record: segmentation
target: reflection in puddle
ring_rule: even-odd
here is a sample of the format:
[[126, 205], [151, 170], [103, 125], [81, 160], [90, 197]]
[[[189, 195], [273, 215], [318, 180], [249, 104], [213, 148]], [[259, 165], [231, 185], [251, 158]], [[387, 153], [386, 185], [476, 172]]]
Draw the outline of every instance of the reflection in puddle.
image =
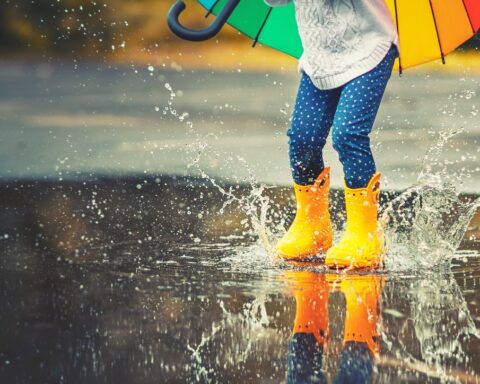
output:
[[[353, 376], [355, 382], [476, 382], [479, 371], [477, 352], [480, 348], [478, 290], [480, 279], [480, 260], [477, 241], [464, 238], [460, 245], [461, 250], [449, 254], [449, 265], [442, 264], [428, 270], [415, 264], [392, 263], [380, 273], [335, 274], [320, 265], [287, 263], [267, 255], [244, 209], [234, 204], [225, 205], [221, 192], [203, 180], [141, 179], [99, 179], [88, 183], [62, 182], [11, 183], [0, 186], [0, 230], [1, 238], [0, 279], [2, 299], [0, 303], [2, 346], [0, 350], [0, 382], [91, 382], [168, 383], [323, 382], [346, 382]], [[290, 191], [270, 188], [263, 191], [271, 206], [289, 206]], [[259, 221], [275, 229], [284, 215], [267, 214]], [[394, 255], [407, 254], [404, 245], [399, 241], [391, 248]], [[239, 196], [250, 193], [250, 187], [240, 185], [234, 189]], [[430, 256], [426, 250], [419, 250], [414, 257], [427, 260]], [[431, 200], [422, 197], [423, 208]]]
[[303, 271], [293, 271], [285, 273], [292, 286], [296, 303], [296, 311], [293, 330], [293, 335], [289, 345], [287, 382], [292, 384], [297, 383], [326, 383], [327, 379], [322, 367], [322, 363], [329, 337], [329, 326], [328, 303], [330, 292], [338, 290], [344, 295], [346, 312], [344, 322], [343, 341], [339, 359], [337, 371], [333, 380], [334, 383], [370, 383], [373, 373], [374, 357], [378, 356], [380, 349], [379, 338], [377, 328], [377, 303], [381, 295], [382, 279], [380, 275], [349, 275], [319, 274]]

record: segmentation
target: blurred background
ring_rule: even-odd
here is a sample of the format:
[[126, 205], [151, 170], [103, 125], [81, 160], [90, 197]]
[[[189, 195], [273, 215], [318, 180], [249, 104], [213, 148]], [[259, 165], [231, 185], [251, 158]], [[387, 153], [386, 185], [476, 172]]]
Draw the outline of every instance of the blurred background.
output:
[[[172, 59], [180, 53], [189, 55], [192, 50], [208, 55], [207, 51], [219, 44], [227, 43], [230, 51], [216, 52], [217, 65], [233, 63], [229, 58], [235, 50], [246, 51], [249, 40], [227, 25], [216, 40], [194, 44], [180, 40], [170, 32], [166, 24], [166, 15], [173, 2], [172, 0], [141, 0], [133, 2], [126, 0], [112, 0], [107, 3], [91, 1], [71, 0], [47, 1], [7, 0], [0, 4], [0, 49], [3, 57], [35, 57], [69, 56], [79, 59], [108, 60], [140, 60], [148, 58], [153, 59]], [[193, 28], [199, 28], [208, 24], [211, 20], [203, 17], [207, 12], [195, 1], [188, 1], [188, 10], [182, 14], [182, 21]], [[277, 54], [271, 50], [264, 50], [255, 58], [248, 56], [253, 60], [262, 61], [261, 56], [272, 55], [284, 63], [292, 63], [285, 55]], [[474, 49], [480, 47], [480, 40], [478, 36], [465, 44], [464, 49]], [[189, 62], [191, 66], [205, 65], [205, 63]], [[273, 67], [278, 68], [278, 62]]]
[[[178, 60], [184, 65], [196, 67], [208, 65], [192, 60], [192, 51], [209, 56], [211, 49], [215, 49], [220, 40], [228, 45], [229, 50], [221, 53], [217, 50], [214, 54], [217, 59], [215, 64], [219, 66], [233, 64], [232, 52], [244, 52], [248, 55], [249, 47], [248, 40], [228, 25], [222, 32], [219, 39], [195, 44], [183, 41], [172, 34], [166, 25], [166, 14], [174, 1], [168, 0], [142, 0], [138, 1], [114, 0], [106, 3], [76, 0], [48, 1], [7, 0], [0, 5], [0, 35], [1, 53], [4, 58], [33, 57], [52, 58], [56, 56], [109, 61], [141, 61]], [[182, 20], [194, 29], [208, 24], [211, 20], [203, 17], [207, 12], [195, 1], [190, 1], [188, 9], [182, 16]], [[269, 54], [286, 63], [293, 63], [285, 56], [268, 49]], [[249, 58], [256, 61], [255, 66], [260, 62], [269, 62], [262, 53], [259, 57], [249, 56]]]
[[[238, 182], [253, 181], [288, 185], [290, 181], [285, 132], [288, 128], [298, 82], [297, 60], [263, 46], [251, 49], [251, 41], [227, 25], [216, 38], [200, 43], [186, 42], [173, 35], [166, 26], [166, 15], [173, 2], [169, 0], [114, 0], [104, 3], [93, 1], [67, 0], [49, 1], [5, 0], [0, 6], [0, 133], [1, 179], [70, 178], [101, 174], [155, 174], [208, 175]], [[447, 59], [447, 65], [436, 62], [407, 71], [401, 79], [396, 73], [389, 84], [372, 135], [377, 162], [384, 173], [387, 188], [395, 189], [407, 188], [434, 165], [444, 174], [455, 174], [454, 182], [459, 182], [466, 191], [479, 191], [480, 181], [476, 156], [480, 134], [478, 111], [480, 68], [480, 40], [477, 35]], [[182, 15], [184, 24], [196, 29], [211, 22], [212, 16], [205, 18], [205, 10], [195, 1], [188, 1], [187, 11]], [[325, 150], [328, 161], [334, 165], [333, 185], [342, 186], [342, 172], [335, 153], [329, 144]]]

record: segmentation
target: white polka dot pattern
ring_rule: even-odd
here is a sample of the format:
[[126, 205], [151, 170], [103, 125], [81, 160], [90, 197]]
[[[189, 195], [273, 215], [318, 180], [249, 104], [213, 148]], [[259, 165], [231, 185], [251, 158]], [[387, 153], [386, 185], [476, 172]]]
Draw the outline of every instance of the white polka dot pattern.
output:
[[333, 145], [338, 154], [343, 167], [346, 183], [349, 188], [362, 188], [366, 186], [371, 177], [376, 171], [374, 160], [371, 152], [369, 136], [387, 83], [392, 71], [393, 63], [397, 53], [396, 49], [393, 44], [390, 50], [380, 64], [372, 70], [352, 80], [341, 87], [329, 90], [321, 90], [315, 87], [310, 78], [304, 72], [302, 75], [291, 124], [288, 131], [290, 160], [294, 180], [297, 184], [306, 185], [311, 184], [324, 168], [322, 152], [331, 128]]

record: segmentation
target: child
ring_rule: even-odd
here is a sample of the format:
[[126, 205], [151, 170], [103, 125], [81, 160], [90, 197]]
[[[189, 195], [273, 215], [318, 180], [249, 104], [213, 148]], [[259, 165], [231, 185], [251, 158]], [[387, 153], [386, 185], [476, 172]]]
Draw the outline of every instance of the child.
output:
[[[277, 252], [286, 259], [303, 259], [321, 252], [326, 252], [325, 265], [336, 268], [376, 268], [380, 265], [383, 249], [383, 240], [377, 222], [380, 175], [376, 170], [370, 147], [369, 136], [387, 83], [390, 77], [394, 61], [398, 54], [398, 43], [397, 30], [384, 0], [294, 0], [298, 27], [304, 50], [298, 66], [302, 75], [291, 124], [288, 131], [290, 160], [297, 203], [297, 213], [290, 228], [277, 245]], [[331, 127], [333, 146], [338, 153], [345, 177], [345, 195], [347, 220], [345, 233], [339, 243], [332, 247], [332, 231], [328, 209], [329, 167], [324, 166], [322, 152]], [[291, 0], [264, 0], [270, 6], [286, 5]]]

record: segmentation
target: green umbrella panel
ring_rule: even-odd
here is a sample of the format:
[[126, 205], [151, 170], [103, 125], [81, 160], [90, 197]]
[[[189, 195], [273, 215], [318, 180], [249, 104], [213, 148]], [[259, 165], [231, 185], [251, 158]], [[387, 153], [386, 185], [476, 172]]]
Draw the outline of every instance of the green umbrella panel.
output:
[[[295, 11], [293, 1], [285, 6], [273, 8], [269, 6], [262, 0], [241, 0], [229, 17], [227, 23], [239, 31], [252, 39], [254, 45], [258, 42], [262, 44], [273, 48], [297, 58], [301, 56], [303, 49], [298, 30], [295, 17]], [[217, 15], [224, 7], [228, 0], [198, 0], [200, 4], [204, 7], [211, 13]]]

